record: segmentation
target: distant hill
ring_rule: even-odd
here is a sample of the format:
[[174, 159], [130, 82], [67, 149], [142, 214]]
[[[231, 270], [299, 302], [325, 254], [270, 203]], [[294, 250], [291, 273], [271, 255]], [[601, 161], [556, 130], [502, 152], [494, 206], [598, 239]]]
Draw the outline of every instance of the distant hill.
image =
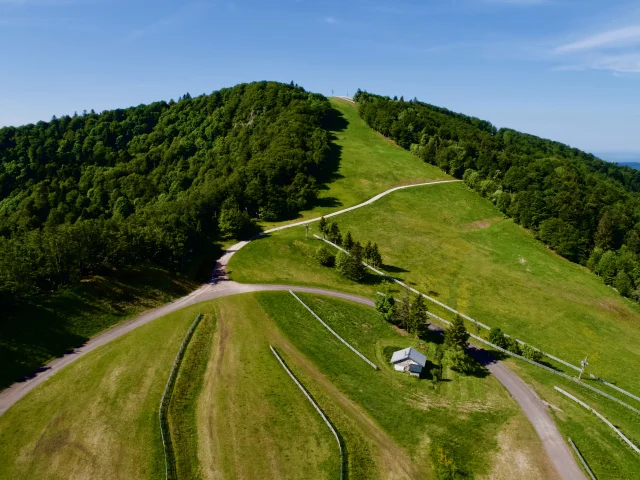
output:
[[626, 166], [632, 168], [636, 170], [640, 170], [640, 162], [618, 162], [618, 164], [622, 166]]

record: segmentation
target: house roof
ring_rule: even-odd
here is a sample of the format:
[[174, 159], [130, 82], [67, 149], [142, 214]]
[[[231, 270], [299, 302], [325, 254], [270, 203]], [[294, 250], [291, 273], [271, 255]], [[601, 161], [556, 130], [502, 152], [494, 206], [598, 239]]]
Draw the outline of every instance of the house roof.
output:
[[391, 358], [390, 363], [396, 363], [404, 361], [409, 359], [424, 367], [426, 363], [426, 356], [411, 347], [405, 349], [394, 352]]

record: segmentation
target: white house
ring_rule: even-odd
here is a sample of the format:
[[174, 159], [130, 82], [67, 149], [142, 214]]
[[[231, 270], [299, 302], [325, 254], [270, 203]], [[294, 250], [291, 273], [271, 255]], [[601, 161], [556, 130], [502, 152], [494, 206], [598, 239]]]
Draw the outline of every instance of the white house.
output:
[[411, 347], [394, 352], [389, 363], [392, 363], [396, 371], [404, 371], [409, 373], [414, 376], [419, 376], [426, 363], [426, 356], [413, 348]]

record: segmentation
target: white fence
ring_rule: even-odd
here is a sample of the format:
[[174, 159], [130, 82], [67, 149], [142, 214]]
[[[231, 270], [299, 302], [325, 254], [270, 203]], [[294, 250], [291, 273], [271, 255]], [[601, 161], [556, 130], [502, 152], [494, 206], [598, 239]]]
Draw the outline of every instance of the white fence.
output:
[[[639, 410], [616, 398], [596, 388], [582, 382], [575, 378], [553, 369], [501, 348], [476, 335], [470, 333], [471, 337], [491, 347], [509, 355], [519, 358], [527, 362], [540, 367], [577, 383], [607, 398], [616, 402], [640, 415], [640, 410]], [[486, 329], [490, 329], [489, 327], [465, 315], [461, 314], [454, 309], [422, 293], [400, 281], [373, 267], [364, 262], [361, 262], [368, 268], [376, 273], [433, 302], [477, 324]], [[601, 382], [634, 399], [638, 400], [638, 397], [622, 389], [600, 379]], [[579, 371], [579, 368], [543, 351], [535, 349], [542, 352], [546, 356], [561, 363]], [[334, 243], [315, 234], [314, 237], [348, 254], [348, 252]], [[445, 323], [450, 325], [450, 322], [428, 311], [429, 315]], [[516, 339], [520, 344], [529, 345], [517, 339]]]
[[183, 340], [177, 353], [168, 379], [161, 399], [159, 410], [159, 419], [165, 462], [165, 479], [169, 480], [171, 470], [171, 479], [176, 477], [175, 467], [170, 438], [170, 432], [168, 428], [168, 423], [166, 418], [172, 391], [183, 355], [196, 327], [197, 327], [203, 315], [199, 313], [187, 332]]
[[289, 290], [289, 292], [328, 330], [339, 340], [363, 360], [367, 363], [373, 368], [377, 370], [378, 368], [377, 366], [346, 341], [338, 334], [328, 325], [293, 292], [294, 291]]
[[330, 429], [338, 443], [340, 454], [340, 479], [342, 480], [344, 472], [344, 456], [342, 443], [338, 434], [337, 431], [311, 396], [286, 365], [285, 363], [272, 345], [270, 349], [281, 365], [300, 389], [319, 414]]
[[559, 392], [578, 403], [586, 409], [592, 412], [612, 429], [613, 429], [620, 438], [626, 443], [638, 454], [640, 454], [640, 449], [634, 444], [618, 429], [609, 421], [605, 417], [585, 403], [580, 400], [562, 389], [554, 385], [554, 389]]

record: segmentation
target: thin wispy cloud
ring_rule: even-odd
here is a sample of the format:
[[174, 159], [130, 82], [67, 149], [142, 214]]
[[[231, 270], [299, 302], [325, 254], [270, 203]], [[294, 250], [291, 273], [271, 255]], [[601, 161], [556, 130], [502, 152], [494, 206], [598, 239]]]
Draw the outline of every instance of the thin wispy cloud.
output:
[[561, 45], [554, 50], [557, 53], [563, 53], [579, 51], [591, 50], [599, 48], [610, 48], [617, 47], [632, 46], [640, 44], [640, 25], [634, 25], [626, 27], [603, 32], [583, 38], [577, 41]]
[[336, 18], [331, 16], [328, 16], [324, 18], [324, 20], [326, 23], [333, 24], [337, 23], [337, 19]]

